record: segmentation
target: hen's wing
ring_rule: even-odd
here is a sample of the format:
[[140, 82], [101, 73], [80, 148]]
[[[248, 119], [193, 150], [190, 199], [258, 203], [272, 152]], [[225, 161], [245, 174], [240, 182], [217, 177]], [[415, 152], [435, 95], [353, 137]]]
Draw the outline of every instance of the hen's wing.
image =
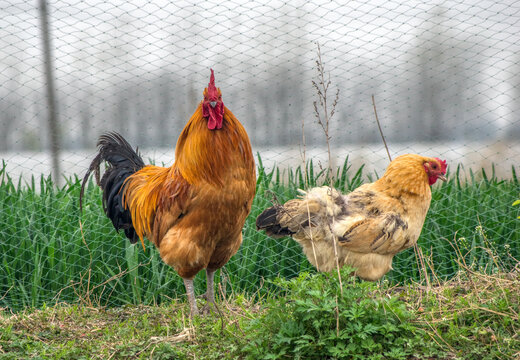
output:
[[363, 253], [375, 253], [383, 255], [394, 254], [412, 245], [413, 241], [407, 233], [409, 225], [405, 216], [403, 206], [400, 201], [383, 193], [373, 191], [368, 188], [361, 188], [344, 198], [345, 202], [342, 206], [342, 211], [332, 225], [340, 245], [352, 251]]

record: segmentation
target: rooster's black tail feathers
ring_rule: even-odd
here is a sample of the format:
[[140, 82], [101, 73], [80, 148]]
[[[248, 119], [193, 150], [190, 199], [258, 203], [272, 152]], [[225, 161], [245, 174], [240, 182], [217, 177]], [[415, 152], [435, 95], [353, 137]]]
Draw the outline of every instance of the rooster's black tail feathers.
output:
[[[101, 188], [103, 192], [103, 205], [105, 213], [111, 220], [116, 230], [124, 229], [126, 235], [132, 243], [137, 242], [138, 238], [132, 225], [130, 212], [124, 208], [122, 200], [122, 188], [126, 179], [131, 175], [146, 166], [136, 150], [134, 151], [128, 142], [119, 134], [114, 132], [110, 132], [100, 136], [97, 145], [99, 149], [98, 153], [91, 163], [83, 179], [79, 198], [80, 210], [82, 210], [82, 202], [85, 186], [91, 173], [94, 172], [96, 182]], [[104, 161], [108, 164], [102, 177], [100, 179], [100, 166]]]

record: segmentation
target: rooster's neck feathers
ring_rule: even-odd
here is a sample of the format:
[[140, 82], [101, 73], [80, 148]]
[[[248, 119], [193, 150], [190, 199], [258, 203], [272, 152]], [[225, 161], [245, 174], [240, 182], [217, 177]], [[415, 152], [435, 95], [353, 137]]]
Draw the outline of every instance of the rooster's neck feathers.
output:
[[[226, 172], [239, 160], [239, 164], [244, 162], [249, 166], [254, 167], [254, 161], [248, 136], [244, 128], [229, 109], [224, 106], [224, 118], [222, 129], [215, 131], [208, 129], [207, 122], [203, 115], [201, 103], [183, 130], [178, 140], [175, 153], [176, 160], [174, 165], [186, 181], [191, 184], [197, 184], [203, 182], [215, 185], [223, 185], [223, 178]], [[237, 160], [237, 156], [242, 157]]]

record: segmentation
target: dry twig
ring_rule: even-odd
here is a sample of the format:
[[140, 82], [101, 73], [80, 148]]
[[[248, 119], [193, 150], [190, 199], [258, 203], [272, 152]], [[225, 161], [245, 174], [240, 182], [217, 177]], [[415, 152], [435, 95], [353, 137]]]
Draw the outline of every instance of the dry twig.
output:
[[[330, 74], [326, 75], [321, 53], [321, 49], [319, 43], [317, 43], [317, 58], [316, 62], [317, 70], [317, 81], [312, 81], [318, 97], [318, 101], [313, 102], [315, 114], [318, 123], [321, 127], [325, 135], [326, 139], [328, 158], [328, 163], [326, 179], [329, 183], [329, 194], [332, 199], [334, 181], [332, 167], [332, 157], [330, 143], [331, 138], [329, 130], [330, 128], [330, 122], [335, 113], [335, 109], [339, 98], [339, 87], [337, 90], [331, 106], [328, 105], [328, 93], [330, 85], [331, 85]], [[334, 214], [332, 217], [332, 222], [329, 226], [333, 235], [333, 243], [336, 265], [340, 287], [341, 296], [343, 294], [343, 287], [341, 278], [337, 245], [337, 240], [332, 231], [332, 228], [335, 221]], [[310, 221], [310, 213], [309, 215], [309, 223]]]
[[372, 96], [372, 100], [375, 117], [379, 130], [381, 136], [390, 162], [392, 161], [392, 159], [386, 142], [381, 126], [377, 113], [376, 105], [375, 102], [375, 98], [373, 94]]

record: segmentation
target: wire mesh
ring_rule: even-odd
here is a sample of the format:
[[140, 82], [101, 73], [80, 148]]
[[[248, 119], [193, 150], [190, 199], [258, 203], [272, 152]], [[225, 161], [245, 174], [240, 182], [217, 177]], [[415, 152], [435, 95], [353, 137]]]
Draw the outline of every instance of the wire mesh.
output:
[[[57, 190], [44, 178], [52, 172], [52, 162], [40, 8], [35, 3], [13, 0], [0, 6], [0, 156], [4, 162], [0, 225], [0, 305], [15, 309], [57, 301], [95, 301], [102, 305], [160, 301], [183, 294], [182, 281], [162, 261], [150, 245], [145, 253], [125, 243], [103, 218], [99, 192], [90, 186], [90, 201], [83, 217], [78, 216], [76, 175], [82, 176], [93, 156], [98, 135], [105, 131], [116, 130], [141, 149], [145, 160], [169, 166], [174, 160], [174, 147], [178, 135], [196, 107], [213, 68], [225, 102], [249, 132], [254, 152], [258, 153], [267, 174], [273, 175], [274, 184], [269, 185], [281, 200], [290, 198], [301, 184], [302, 148], [318, 173], [328, 162], [326, 139], [315, 120], [313, 103], [317, 98], [312, 82], [316, 75], [316, 42], [321, 46], [325, 68], [333, 89], [339, 89], [339, 98], [331, 127], [332, 167], [342, 167], [348, 155], [350, 180], [362, 165], [364, 175], [382, 174], [388, 162], [376, 125], [371, 96], [375, 96], [379, 116], [393, 156], [410, 152], [441, 157], [450, 163], [450, 173], [458, 178], [448, 188], [434, 188], [434, 198], [419, 245], [430, 266], [446, 277], [457, 273], [456, 249], [471, 255], [476, 267], [494, 267], [498, 259], [509, 267], [520, 254], [517, 208], [510, 207], [520, 191], [515, 171], [520, 163], [520, 4], [513, 2], [440, 1], [425, 3], [390, 1], [241, 1], [141, 1], [49, 1], [48, 12], [52, 73], [55, 83], [61, 176], [53, 179], [63, 187]], [[217, 279], [236, 291], [254, 292], [268, 286], [263, 281], [278, 275], [289, 277], [312, 267], [291, 240], [275, 241], [255, 232], [254, 217], [270, 203], [264, 194], [256, 199], [244, 232], [244, 244]], [[396, 281], [421, 278], [415, 252], [409, 250], [399, 255], [387, 280]], [[495, 249], [487, 257], [477, 250], [481, 248]], [[196, 284], [200, 290], [205, 279], [199, 276]], [[353, 185], [348, 181], [340, 185], [347, 191]]]

